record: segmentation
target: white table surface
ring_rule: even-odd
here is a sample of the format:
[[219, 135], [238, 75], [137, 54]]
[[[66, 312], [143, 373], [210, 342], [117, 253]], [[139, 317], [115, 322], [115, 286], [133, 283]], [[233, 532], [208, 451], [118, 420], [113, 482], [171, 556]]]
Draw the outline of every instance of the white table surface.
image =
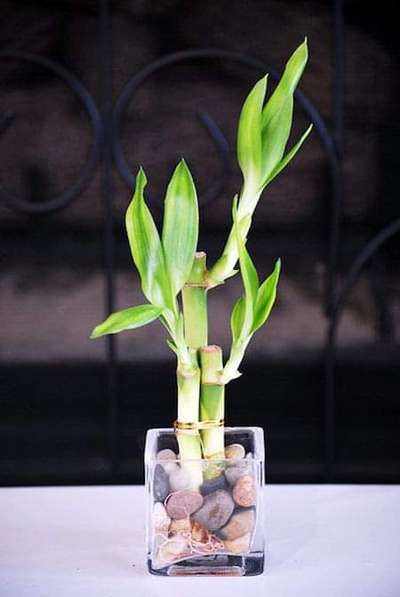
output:
[[272, 597], [400, 597], [400, 486], [371, 486], [275, 485], [266, 487], [268, 560], [266, 573], [258, 577], [224, 578], [165, 578], [148, 575], [144, 559], [144, 487], [125, 486], [49, 488], [4, 488], [0, 490], [0, 597], [139, 597], [168, 596], [208, 597], [263, 596]]

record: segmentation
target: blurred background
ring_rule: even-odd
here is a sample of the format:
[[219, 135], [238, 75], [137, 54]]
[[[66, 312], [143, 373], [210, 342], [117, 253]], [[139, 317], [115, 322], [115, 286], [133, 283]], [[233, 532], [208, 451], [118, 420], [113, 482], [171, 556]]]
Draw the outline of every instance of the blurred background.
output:
[[[293, 50], [308, 36], [310, 59], [297, 96], [293, 139], [313, 120], [316, 127], [300, 154], [262, 196], [248, 245], [262, 277], [268, 274], [278, 256], [284, 261], [278, 303], [267, 326], [255, 337], [242, 368], [243, 376], [227, 388], [227, 424], [263, 426], [266, 432], [269, 482], [400, 482], [400, 271], [400, 216], [397, 183], [399, 125], [397, 20], [390, 14], [396, 3], [386, 1], [384, 12], [362, 1], [254, 0], [187, 2], [183, 0], [61, 1], [36, 2], [3, 0], [0, 7], [0, 396], [0, 481], [1, 485], [142, 483], [145, 429], [169, 426], [176, 415], [175, 362], [159, 323], [107, 340], [89, 341], [90, 330], [110, 312], [142, 301], [124, 230], [124, 215], [140, 163], [148, 174], [150, 205], [159, 222], [165, 185], [179, 157], [186, 157], [198, 186], [202, 208], [200, 249], [208, 251], [210, 264], [219, 255], [229, 229], [231, 200], [241, 183], [235, 160], [235, 134], [240, 107], [250, 87], [265, 72], [280, 73]], [[229, 347], [229, 312], [241, 289], [236, 278], [210, 295], [211, 341]]]

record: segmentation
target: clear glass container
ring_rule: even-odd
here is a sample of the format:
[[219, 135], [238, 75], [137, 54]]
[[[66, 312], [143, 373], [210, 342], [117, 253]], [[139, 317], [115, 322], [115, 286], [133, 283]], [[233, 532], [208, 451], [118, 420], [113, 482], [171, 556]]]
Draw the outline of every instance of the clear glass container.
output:
[[148, 569], [151, 574], [166, 576], [212, 575], [223, 576], [249, 576], [262, 574], [264, 567], [265, 532], [263, 495], [264, 479], [264, 438], [263, 429], [258, 427], [224, 427], [225, 458], [221, 460], [180, 460], [176, 432], [172, 429], [152, 429], [147, 432], [145, 452], [146, 514], [146, 536]]

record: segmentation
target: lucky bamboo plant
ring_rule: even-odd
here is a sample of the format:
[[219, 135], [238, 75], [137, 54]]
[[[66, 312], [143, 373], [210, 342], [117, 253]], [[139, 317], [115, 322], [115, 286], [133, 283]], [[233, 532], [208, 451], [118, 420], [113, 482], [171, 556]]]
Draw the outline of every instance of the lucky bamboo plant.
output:
[[[232, 208], [232, 228], [221, 256], [212, 267], [207, 268], [206, 253], [197, 250], [199, 217], [196, 189], [188, 167], [183, 158], [178, 164], [168, 185], [165, 198], [161, 238], [143, 196], [147, 181], [143, 168], [139, 168], [133, 198], [126, 212], [126, 228], [133, 260], [140, 275], [142, 290], [149, 303], [131, 307], [112, 314], [92, 331], [92, 338], [138, 328], [158, 319], [168, 332], [167, 343], [177, 356], [177, 386], [178, 390], [177, 435], [181, 464], [187, 463], [194, 488], [202, 482], [202, 468], [196, 468], [195, 462], [203, 458], [213, 460], [224, 458], [224, 391], [227, 384], [241, 375], [239, 368], [251, 338], [267, 321], [275, 300], [281, 265], [279, 258], [270, 276], [261, 284], [246, 244], [254, 212], [262, 192], [293, 158], [311, 131], [311, 125], [291, 149], [285, 153], [293, 118], [293, 95], [308, 59], [307, 39], [292, 54], [279, 82], [266, 103], [267, 74], [257, 82], [244, 102], [240, 115], [237, 137], [237, 158], [243, 177], [240, 193], [234, 198]], [[209, 344], [207, 300], [208, 292], [236, 274], [238, 264], [245, 292], [234, 305], [231, 316], [232, 341], [228, 358], [224, 364], [221, 347]], [[210, 463], [207, 474], [211, 477], [217, 474]]]

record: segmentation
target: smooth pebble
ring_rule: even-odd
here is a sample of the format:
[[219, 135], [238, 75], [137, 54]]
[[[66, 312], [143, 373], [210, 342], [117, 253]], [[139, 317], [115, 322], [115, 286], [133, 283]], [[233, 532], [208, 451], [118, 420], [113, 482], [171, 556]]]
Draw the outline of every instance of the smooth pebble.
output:
[[170, 525], [171, 520], [166, 511], [164, 505], [160, 502], [156, 502], [153, 506], [152, 520], [153, 524], [153, 530], [157, 533], [167, 533]]
[[248, 552], [250, 545], [251, 533], [249, 532], [235, 539], [231, 540], [225, 540], [224, 545], [226, 550], [234, 554], [242, 554]]
[[166, 503], [166, 509], [169, 516], [174, 519], [181, 519], [189, 516], [201, 507], [203, 502], [203, 498], [200, 493], [189, 490], [183, 490], [170, 494], [170, 495]]
[[255, 521], [255, 513], [253, 509], [248, 509], [236, 512], [232, 515], [227, 524], [218, 531], [218, 535], [224, 540], [233, 540], [238, 538], [249, 532], [251, 533], [254, 527]]
[[172, 472], [169, 477], [169, 482], [171, 491], [178, 491], [188, 489], [190, 485], [191, 481], [189, 473], [185, 470], [177, 466], [177, 469]]
[[173, 450], [167, 448], [159, 451], [156, 456], [156, 460], [162, 465], [167, 474], [170, 474], [175, 471], [179, 468], [177, 462], [177, 456]]
[[229, 445], [225, 447], [225, 458], [231, 460], [239, 460], [245, 457], [245, 451], [244, 447], [240, 444], [236, 443]]
[[225, 477], [230, 486], [232, 486], [242, 477], [251, 473], [251, 463], [249, 463], [247, 459], [243, 459], [239, 461], [233, 466], [228, 466], [225, 471]]
[[234, 503], [230, 494], [230, 493], [224, 490], [218, 490], [205, 496], [203, 506], [194, 514], [193, 519], [201, 524], [211, 531], [214, 531], [220, 528], [226, 524], [232, 513], [234, 508]]
[[250, 475], [245, 475], [239, 479], [235, 484], [232, 492], [232, 496], [236, 504], [240, 506], [247, 507], [254, 506], [256, 503], [257, 494], [256, 496], [256, 489], [253, 477]]
[[169, 484], [168, 476], [162, 465], [158, 464], [154, 468], [153, 491], [153, 496], [156, 501], [162, 501], [166, 498], [170, 491]]

